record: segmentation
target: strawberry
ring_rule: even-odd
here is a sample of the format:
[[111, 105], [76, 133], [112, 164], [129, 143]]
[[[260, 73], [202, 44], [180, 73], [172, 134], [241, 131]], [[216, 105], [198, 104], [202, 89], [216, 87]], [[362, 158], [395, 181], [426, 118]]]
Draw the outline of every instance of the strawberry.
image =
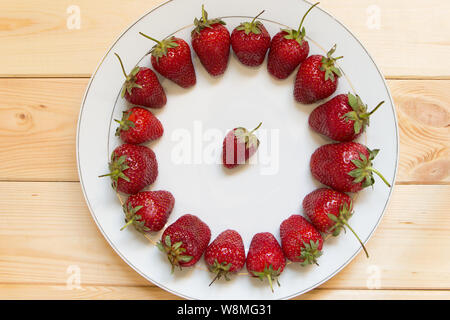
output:
[[356, 97], [350, 93], [346, 94], [348, 95], [342, 94], [336, 96], [327, 102], [319, 106], [313, 110], [309, 117], [309, 125], [314, 131], [327, 136], [333, 140], [342, 142], [351, 141], [359, 137], [364, 131], [366, 126], [369, 126], [369, 118], [384, 102], [379, 103], [372, 111], [368, 112], [368, 108], [357, 94]]
[[303, 200], [303, 207], [304, 211], [316, 229], [326, 234], [330, 233], [334, 236], [339, 235], [341, 230], [347, 226], [355, 236], [360, 243], [365, 252], [367, 257], [369, 257], [368, 253], [363, 243], [348, 223], [348, 219], [352, 216], [352, 200], [347, 194], [326, 188], [320, 188], [307, 195]]
[[303, 217], [299, 215], [291, 215], [290, 217], [282, 222], [280, 226], [280, 234], [283, 252], [288, 259], [294, 262], [301, 262], [302, 267], [312, 263], [317, 264], [317, 260], [322, 254], [323, 239], [320, 233]]
[[112, 185], [115, 190], [130, 194], [134, 194], [138, 192], [155, 181], [158, 174], [158, 167], [156, 158], [154, 153], [152, 150], [145, 146], [129, 144], [123, 144], [114, 150], [111, 155], [111, 161], [109, 165], [110, 174], [102, 175], [99, 177], [110, 176], [112, 181]]
[[306, 104], [310, 104], [330, 96], [336, 91], [338, 83], [338, 79], [341, 75], [341, 71], [335, 66], [335, 61], [344, 57], [333, 58], [332, 56], [336, 49], [336, 45], [327, 53], [327, 57], [320, 55], [313, 55], [309, 57], [301, 64], [296, 77], [294, 89], [294, 96], [297, 101]]
[[298, 30], [290, 29], [283, 29], [273, 37], [270, 48], [267, 67], [270, 74], [279, 79], [286, 79], [295, 69], [295, 68], [307, 58], [309, 53], [309, 44], [306, 39], [305, 41], [306, 31], [303, 25], [304, 20], [308, 14], [318, 3], [312, 5], [302, 18]]
[[256, 128], [249, 132], [246, 128], [240, 127], [234, 129], [228, 132], [223, 142], [223, 151], [222, 158], [224, 167], [230, 169], [235, 167], [246, 162], [252, 155], [256, 153], [260, 143], [258, 139], [253, 133], [263, 124], [261, 122]]
[[195, 28], [191, 34], [193, 48], [200, 60], [200, 61], [207, 71], [209, 73], [213, 76], [217, 76], [223, 74], [227, 67], [229, 58], [230, 46], [230, 34], [226, 27], [224, 27], [225, 22], [219, 19], [214, 19], [208, 20], [208, 15], [202, 4], [202, 17], [199, 21], [196, 17], [194, 21]]
[[192, 61], [190, 48], [187, 42], [180, 38], [173, 37], [159, 41], [141, 32], [140, 33], [141, 35], [156, 42], [156, 45], [151, 48], [151, 62], [154, 69], [162, 75], [182, 87], [187, 88], [196, 84], [196, 76], [194, 67]]
[[123, 230], [132, 223], [136, 229], [141, 232], [159, 231], [164, 227], [173, 208], [175, 200], [172, 194], [167, 191], [142, 191], [128, 197], [126, 202], [123, 207], [126, 224], [120, 229]]
[[134, 144], [138, 144], [157, 139], [163, 135], [163, 127], [160, 121], [149, 111], [140, 107], [134, 107], [129, 110], [123, 112], [122, 120], [114, 120], [121, 125], [116, 130], [115, 135], [120, 137], [125, 143]]
[[374, 184], [374, 180], [373, 173], [376, 173], [390, 188], [390, 185], [382, 175], [376, 169], [372, 167], [372, 161], [380, 151], [378, 149], [370, 150], [364, 145], [354, 142], [343, 142], [338, 143], [323, 145], [316, 150], [311, 157], [310, 164], [310, 168], [313, 176], [322, 183], [340, 192], [358, 192], [364, 188]]
[[166, 104], [167, 100], [165, 93], [155, 73], [151, 69], [144, 67], [135, 67], [128, 76], [126, 73], [122, 61], [118, 54], [115, 54], [119, 60], [123, 73], [126, 79], [121, 93], [122, 99], [124, 96], [126, 100], [133, 104], [153, 108], [161, 108]]
[[240, 234], [236, 231], [228, 229], [219, 234], [215, 240], [208, 246], [205, 252], [205, 260], [210, 271], [216, 274], [216, 275], [210, 285], [217, 279], [220, 279], [223, 274], [226, 280], [229, 280], [228, 275], [231, 273], [236, 273], [242, 269], [246, 260], [244, 244]]
[[286, 260], [282, 250], [278, 242], [272, 234], [267, 232], [255, 234], [251, 242], [247, 257], [247, 270], [251, 276], [258, 277], [262, 282], [266, 277], [273, 293], [273, 288], [272, 281], [277, 280], [279, 286], [278, 277], [283, 271], [286, 264]]
[[234, 29], [231, 35], [231, 46], [238, 59], [242, 64], [253, 67], [261, 65], [263, 62], [270, 45], [270, 40], [271, 38], [267, 30], [261, 22], [255, 20], [265, 11], [263, 11], [255, 17], [251, 22], [244, 22]]
[[157, 245], [159, 249], [167, 255], [168, 259], [172, 266], [172, 273], [174, 270], [175, 266], [184, 267], [188, 267], [193, 265], [200, 259], [207, 247], [211, 236], [210, 228], [196, 216], [189, 214], [187, 214], [182, 216], [169, 226], [165, 230], [162, 235], [161, 240]]

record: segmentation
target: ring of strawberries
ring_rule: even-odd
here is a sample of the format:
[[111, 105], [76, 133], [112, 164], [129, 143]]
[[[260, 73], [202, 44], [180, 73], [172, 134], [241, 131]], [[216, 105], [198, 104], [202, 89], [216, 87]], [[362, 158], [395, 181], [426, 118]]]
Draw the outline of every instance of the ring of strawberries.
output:
[[[379, 150], [372, 150], [361, 144], [353, 141], [361, 135], [369, 125], [369, 117], [381, 106], [383, 101], [370, 111], [358, 95], [349, 93], [338, 95], [314, 109], [309, 117], [309, 125], [312, 130], [329, 138], [335, 142], [321, 146], [311, 155], [310, 168], [313, 177], [326, 186], [310, 193], [303, 199], [303, 208], [306, 218], [295, 213], [280, 224], [280, 243], [270, 232], [255, 233], [246, 256], [243, 240], [236, 230], [224, 230], [210, 244], [211, 232], [207, 224], [194, 215], [186, 213], [165, 229], [157, 246], [166, 255], [172, 269], [194, 266], [204, 254], [207, 267], [213, 275], [211, 283], [220, 278], [230, 280], [230, 275], [238, 273], [245, 265], [249, 275], [269, 283], [271, 290], [286, 266], [286, 260], [299, 263], [303, 266], [311, 264], [319, 265], [324, 243], [328, 236], [338, 236], [341, 230], [349, 229], [355, 236], [368, 256], [368, 252], [348, 221], [353, 213], [353, 199], [346, 193], [356, 193], [375, 183], [374, 173], [390, 187], [389, 182], [371, 165]], [[285, 79], [298, 67], [294, 88], [294, 99], [306, 105], [329, 97], [336, 91], [341, 73], [335, 61], [343, 57], [335, 58], [336, 44], [325, 56], [309, 54], [309, 47], [303, 22], [316, 3], [303, 16], [298, 29], [283, 29], [271, 39], [262, 22], [257, 19], [264, 11], [259, 14], [250, 22], [243, 22], [230, 33], [221, 19], [209, 19], [203, 5], [201, 18], [193, 20], [195, 27], [191, 34], [192, 46], [201, 63], [211, 76], [223, 75], [227, 68], [231, 48], [242, 64], [252, 67], [261, 65], [267, 54], [268, 58], [267, 71], [277, 79]], [[166, 95], [156, 75], [150, 68], [136, 67], [127, 76], [120, 58], [117, 54], [125, 79], [121, 96], [136, 106], [123, 113], [116, 134], [125, 143], [114, 150], [109, 164], [110, 172], [104, 176], [110, 176], [114, 190], [130, 195], [123, 205], [125, 224], [121, 231], [131, 224], [142, 233], [160, 231], [166, 224], [174, 206], [175, 199], [169, 191], [141, 191], [156, 180], [158, 169], [155, 155], [151, 149], [140, 144], [160, 138], [163, 134], [163, 125], [147, 108], [161, 108], [167, 103]], [[188, 88], [196, 84], [196, 76], [189, 45], [182, 39], [174, 37], [158, 40], [140, 33], [156, 43], [150, 51], [152, 67], [161, 75], [183, 88]], [[229, 132], [223, 140], [223, 166], [230, 170], [246, 162], [258, 149], [260, 142], [254, 133], [262, 123], [250, 131], [242, 127], [237, 127]]]

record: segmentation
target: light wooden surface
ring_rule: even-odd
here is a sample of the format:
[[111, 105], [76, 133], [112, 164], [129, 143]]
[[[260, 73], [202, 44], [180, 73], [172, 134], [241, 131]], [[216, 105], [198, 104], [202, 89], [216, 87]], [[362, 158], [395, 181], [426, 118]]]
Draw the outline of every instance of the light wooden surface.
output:
[[[26, 1], [0, 1], [0, 151], [0, 290], [0, 299], [16, 298], [135, 299], [173, 299], [177, 297], [151, 285], [123, 262], [109, 246], [95, 226], [82, 197], [75, 162], [75, 145], [76, 123], [82, 97], [90, 75], [107, 48], [125, 27], [161, 1], [147, 0], [76, 1], [81, 13], [81, 29], [67, 29], [68, 2], [53, 0]], [[400, 160], [398, 178], [390, 205], [381, 224], [367, 245], [372, 257], [368, 260], [361, 254], [335, 277], [320, 287], [298, 298], [306, 299], [450, 299], [450, 36], [450, 2], [443, 0], [322, 0], [320, 6], [341, 20], [366, 46], [384, 72], [396, 104], [400, 130]], [[81, 278], [80, 289], [66, 287], [73, 265], [79, 267]], [[374, 28], [374, 13], [379, 12], [380, 29]]]

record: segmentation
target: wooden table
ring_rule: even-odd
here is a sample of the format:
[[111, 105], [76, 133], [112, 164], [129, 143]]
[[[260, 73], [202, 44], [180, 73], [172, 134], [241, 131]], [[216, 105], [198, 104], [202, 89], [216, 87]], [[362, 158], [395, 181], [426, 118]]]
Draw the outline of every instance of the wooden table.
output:
[[[136, 273], [117, 256], [97, 229], [85, 204], [78, 180], [75, 155], [76, 123], [82, 97], [91, 74], [111, 43], [130, 24], [162, 0], [77, 0], [71, 1], [49, 0], [18, 0], [0, 2], [0, 263], [0, 298], [20, 298], [171, 299], [176, 297], [152, 285]], [[348, 26], [365, 45], [384, 73], [395, 101], [399, 120], [401, 151], [397, 183], [385, 217], [367, 246], [372, 255], [368, 261], [362, 253], [334, 278], [318, 288], [304, 295], [299, 299], [392, 299], [450, 299], [450, 18], [450, 2], [446, 0], [322, 0], [320, 5]], [[82, 23], [77, 24], [78, 9]], [[75, 284], [80, 275], [80, 288]]]

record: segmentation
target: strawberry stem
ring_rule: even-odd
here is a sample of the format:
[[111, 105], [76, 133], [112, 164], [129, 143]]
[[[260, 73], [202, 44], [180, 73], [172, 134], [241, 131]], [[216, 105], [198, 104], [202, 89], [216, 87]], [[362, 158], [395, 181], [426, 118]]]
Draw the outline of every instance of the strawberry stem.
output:
[[385, 101], [380, 102], [371, 112], [370, 111], [368, 115], [370, 116], [371, 115], [383, 104], [384, 104]]
[[202, 17], [203, 23], [206, 23], [207, 19], [206, 18], [205, 12], [206, 13], [204, 9], [204, 5], [202, 3]]
[[223, 270], [219, 270], [213, 279], [210, 283], [209, 286], [210, 286], [218, 279], [222, 276]]
[[158, 40], [145, 34], [141, 32], [139, 32], [139, 34], [159, 44], [159, 45], [163, 45], [160, 43], [162, 42]]
[[127, 75], [122, 61], [120, 57], [117, 53], [114, 53], [118, 59], [120, 63], [121, 67], [121, 68], [126, 79], [128, 80], [128, 75]]
[[261, 11], [257, 16], [255, 16], [251, 22], [252, 27], [253, 26], [255, 22], [255, 20], [265, 12], [265, 10]]
[[369, 258], [369, 256], [368, 252], [365, 247], [363, 243], [359, 237], [356, 233], [348, 223], [347, 221], [343, 219], [342, 221], [346, 227], [348, 227], [351, 232], [352, 232], [359, 242], [365, 253], [367, 258]]
[[130, 225], [135, 221], [135, 217], [137, 216], [133, 216], [133, 218], [128, 221], [120, 230], [121, 231], [128, 227]]
[[388, 187], [391, 187], [390, 183], [389, 183], [379, 171], [372, 167], [371, 167], [367, 168], [367, 169], [377, 174]]
[[304, 20], [310, 11], [321, 2], [318, 2], [316, 3], [309, 8], [302, 18], [301, 22], [300, 23], [299, 27], [297, 31], [297, 34], [300, 34], [301, 30]]
[[266, 275], [268, 279], [270, 287], [272, 292], [274, 292], [272, 281], [272, 277], [270, 273], [266, 273], [268, 274]]
[[258, 126], [251, 131], [250, 134], [251, 134], [260, 128], [262, 124], [262, 122], [260, 122]]

